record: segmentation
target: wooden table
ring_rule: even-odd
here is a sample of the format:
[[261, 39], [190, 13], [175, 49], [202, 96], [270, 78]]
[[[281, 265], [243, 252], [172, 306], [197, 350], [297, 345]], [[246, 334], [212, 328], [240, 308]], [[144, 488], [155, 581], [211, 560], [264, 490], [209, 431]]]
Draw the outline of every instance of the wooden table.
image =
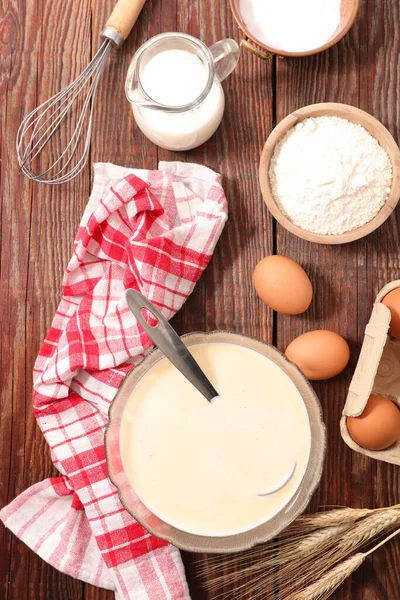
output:
[[[137, 26], [121, 53], [112, 55], [101, 84], [96, 110], [90, 162], [107, 161], [129, 166], [156, 168], [159, 160], [179, 159], [203, 163], [222, 173], [230, 208], [230, 218], [208, 269], [173, 324], [181, 331], [227, 329], [258, 337], [283, 349], [296, 335], [314, 328], [329, 328], [347, 337], [352, 349], [351, 364], [340, 378], [314, 385], [322, 404], [329, 433], [329, 449], [322, 483], [311, 504], [312, 511], [321, 505], [382, 506], [399, 502], [399, 469], [355, 454], [340, 440], [339, 419], [376, 292], [387, 282], [400, 277], [400, 211], [396, 211], [384, 226], [366, 239], [341, 247], [318, 246], [293, 237], [273, 221], [261, 199], [257, 172], [261, 148], [273, 126], [292, 110], [314, 102], [335, 101], [359, 106], [381, 120], [399, 142], [400, 124], [398, 97], [400, 82], [400, 0], [361, 0], [361, 10], [355, 26], [339, 44], [323, 54], [304, 59], [262, 61], [244, 52], [237, 70], [224, 84], [228, 104], [220, 130], [205, 146], [182, 155], [158, 149], [136, 130], [124, 92], [124, 81], [131, 55], [147, 38], [163, 31], [183, 30], [211, 44], [224, 37], [239, 37], [227, 0], [148, 0]], [[0, 428], [1, 502], [2, 507], [28, 486], [55, 473], [47, 447], [35, 423], [31, 407], [32, 365], [59, 301], [62, 275], [70, 256], [74, 235], [88, 198], [92, 175], [89, 167], [72, 183], [54, 187], [32, 184], [19, 174], [14, 148], [17, 128], [22, 116], [69, 81], [84, 67], [97, 47], [99, 34], [114, 0], [3, 0], [0, 5], [1, 191], [1, 368], [2, 407]], [[0, 600], [110, 600], [114, 596], [54, 571], [1, 525]], [[296, 319], [274, 314], [258, 300], [252, 285], [252, 270], [259, 259], [274, 252], [294, 258], [306, 268], [314, 284], [315, 300], [306, 314]], [[398, 600], [400, 596], [400, 543], [395, 541], [382, 549], [331, 597], [335, 600]], [[184, 555], [193, 598], [210, 599], [197, 579], [195, 557]], [[226, 589], [221, 597], [230, 598]]]

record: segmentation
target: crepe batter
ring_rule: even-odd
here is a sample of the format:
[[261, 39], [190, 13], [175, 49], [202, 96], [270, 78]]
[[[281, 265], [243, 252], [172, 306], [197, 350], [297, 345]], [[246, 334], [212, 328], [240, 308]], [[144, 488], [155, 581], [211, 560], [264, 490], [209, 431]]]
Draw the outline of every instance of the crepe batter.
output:
[[[290, 378], [272, 361], [252, 350], [228, 343], [206, 343], [189, 347], [192, 353], [221, 396], [209, 403], [166, 358], [161, 359], [139, 382], [127, 402], [121, 425], [121, 452], [124, 468], [138, 496], [151, 511], [168, 523], [184, 531], [200, 535], [224, 536], [250, 530], [271, 518], [287, 504], [299, 487], [307, 466], [310, 450], [310, 427], [307, 412], [300, 394]], [[259, 495], [284, 479], [292, 470], [295, 463], [297, 467], [292, 478], [284, 488], [268, 497]]]

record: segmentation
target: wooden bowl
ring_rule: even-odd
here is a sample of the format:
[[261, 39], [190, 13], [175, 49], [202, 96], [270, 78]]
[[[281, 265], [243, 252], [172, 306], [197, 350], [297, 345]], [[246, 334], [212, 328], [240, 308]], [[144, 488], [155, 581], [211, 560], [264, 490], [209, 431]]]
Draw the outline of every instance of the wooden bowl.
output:
[[[400, 150], [390, 133], [379, 121], [369, 114], [362, 110], [349, 105], [334, 103], [321, 103], [304, 107], [290, 114], [277, 125], [268, 138], [261, 155], [259, 176], [261, 189], [264, 200], [268, 208], [277, 221], [290, 232], [303, 239], [313, 242], [330, 245], [348, 243], [364, 237], [382, 225], [394, 210], [400, 198]], [[342, 234], [332, 235], [317, 234], [307, 231], [292, 223], [281, 211], [273, 197], [270, 183], [269, 172], [271, 159], [276, 145], [293, 126], [307, 118], [320, 116], [335, 116], [344, 118], [353, 123], [361, 124], [379, 143], [387, 152], [391, 160], [393, 168], [393, 178], [391, 191], [384, 205], [376, 216], [366, 224], [358, 228]]]
[[[342, 0], [341, 7], [341, 18], [339, 26], [334, 34], [323, 46], [304, 52], [288, 52], [270, 47], [263, 43], [252, 35], [248, 30], [244, 22], [240, 9], [240, 0], [229, 0], [231, 9], [234, 17], [239, 27], [245, 36], [243, 46], [261, 58], [269, 58], [274, 54], [281, 56], [294, 57], [299, 57], [312, 55], [323, 51], [336, 44], [339, 40], [345, 36], [352, 26], [354, 22], [358, 12], [360, 4], [360, 0]], [[264, 50], [264, 52], [259, 51], [250, 43], [252, 42]]]

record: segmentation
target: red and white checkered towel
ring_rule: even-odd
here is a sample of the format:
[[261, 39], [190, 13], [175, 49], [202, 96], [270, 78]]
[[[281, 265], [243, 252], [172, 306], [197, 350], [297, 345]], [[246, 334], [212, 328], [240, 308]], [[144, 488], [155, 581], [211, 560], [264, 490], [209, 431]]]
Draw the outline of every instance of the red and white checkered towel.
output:
[[160, 163], [158, 171], [132, 170], [108, 164], [96, 164], [94, 187], [75, 240], [74, 252], [64, 277], [62, 300], [34, 367], [34, 411], [39, 425], [50, 447], [52, 460], [62, 476], [46, 480], [31, 487], [0, 512], [0, 517], [7, 527], [44, 559], [63, 572], [90, 583], [115, 591], [118, 600], [132, 598], [139, 600], [188, 599], [189, 595], [180, 555], [177, 549], [153, 537], [136, 522], [121, 505], [116, 490], [108, 478], [104, 450], [104, 433], [109, 405], [125, 375], [151, 346], [151, 341], [138, 326], [125, 301], [124, 292], [127, 288], [139, 289], [169, 318], [181, 307], [208, 263], [227, 218], [227, 205], [220, 176], [205, 167], [183, 163]]

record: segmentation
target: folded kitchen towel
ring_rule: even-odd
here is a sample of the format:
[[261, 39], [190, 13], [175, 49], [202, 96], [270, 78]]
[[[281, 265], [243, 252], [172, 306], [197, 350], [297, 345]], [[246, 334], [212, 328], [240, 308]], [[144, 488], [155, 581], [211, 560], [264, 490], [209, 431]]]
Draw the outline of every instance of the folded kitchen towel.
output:
[[52, 460], [62, 476], [38, 483], [24, 492], [0, 512], [3, 523], [40, 556], [61, 571], [95, 585], [115, 591], [117, 600], [131, 598], [138, 600], [188, 599], [189, 595], [180, 555], [177, 549], [148, 534], [121, 505], [115, 488], [108, 479], [104, 447], [104, 433], [109, 405], [125, 375], [151, 346], [151, 341], [138, 326], [125, 301], [124, 290], [133, 287], [149, 298], [168, 319], [181, 307], [208, 263], [227, 218], [227, 205], [219, 175], [204, 166], [182, 163], [160, 163], [158, 171], [136, 170], [105, 164], [96, 164], [93, 190], [76, 237], [73, 254], [63, 280], [62, 299], [34, 367], [34, 410], [37, 421], [50, 447]]

